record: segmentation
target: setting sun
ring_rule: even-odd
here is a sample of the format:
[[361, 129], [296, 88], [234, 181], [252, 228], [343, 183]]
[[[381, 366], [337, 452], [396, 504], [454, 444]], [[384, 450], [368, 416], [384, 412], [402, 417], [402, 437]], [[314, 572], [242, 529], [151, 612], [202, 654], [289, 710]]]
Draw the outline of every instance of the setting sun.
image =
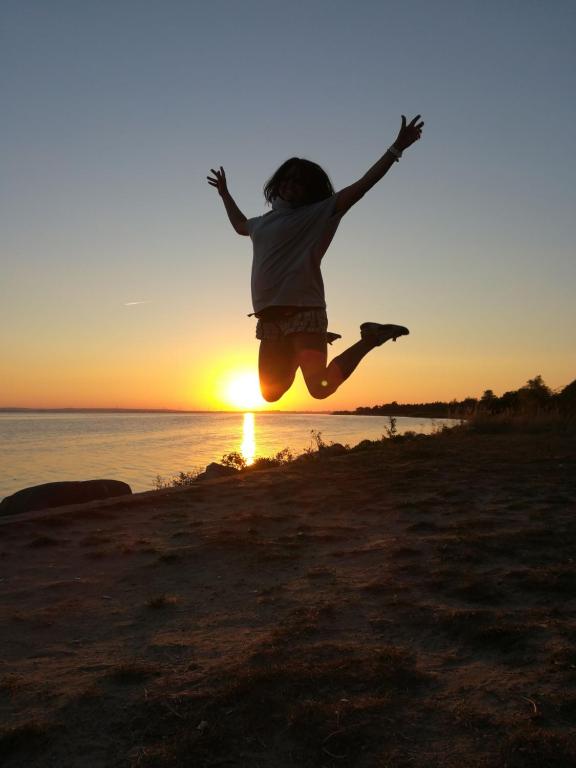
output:
[[256, 373], [241, 373], [232, 375], [225, 388], [224, 397], [227, 404], [232, 407], [244, 410], [250, 410], [264, 406], [266, 401], [262, 398], [260, 391], [258, 377]]

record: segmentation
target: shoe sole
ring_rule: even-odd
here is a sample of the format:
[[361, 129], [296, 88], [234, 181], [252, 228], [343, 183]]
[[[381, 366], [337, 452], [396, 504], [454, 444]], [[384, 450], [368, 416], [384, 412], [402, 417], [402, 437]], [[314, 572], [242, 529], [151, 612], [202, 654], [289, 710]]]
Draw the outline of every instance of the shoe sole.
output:
[[361, 338], [364, 339], [377, 341], [377, 347], [389, 340], [395, 341], [399, 336], [409, 335], [409, 330], [403, 326], [391, 324], [382, 324], [367, 322], [360, 325]]

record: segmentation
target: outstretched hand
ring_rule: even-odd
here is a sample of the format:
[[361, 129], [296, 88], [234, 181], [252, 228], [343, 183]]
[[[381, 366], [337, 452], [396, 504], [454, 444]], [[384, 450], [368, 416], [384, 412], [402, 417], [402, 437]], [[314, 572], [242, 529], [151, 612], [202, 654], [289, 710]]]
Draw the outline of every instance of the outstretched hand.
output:
[[420, 139], [422, 129], [424, 122], [417, 123], [421, 116], [419, 114], [407, 124], [406, 121], [406, 117], [402, 114], [402, 122], [400, 130], [396, 139], [394, 145], [398, 150], [403, 151]]
[[207, 176], [208, 183], [212, 186], [216, 187], [220, 196], [223, 196], [227, 191], [227, 184], [226, 177], [224, 169], [220, 165], [220, 169], [219, 171], [212, 169], [210, 169], [214, 176], [214, 177]]

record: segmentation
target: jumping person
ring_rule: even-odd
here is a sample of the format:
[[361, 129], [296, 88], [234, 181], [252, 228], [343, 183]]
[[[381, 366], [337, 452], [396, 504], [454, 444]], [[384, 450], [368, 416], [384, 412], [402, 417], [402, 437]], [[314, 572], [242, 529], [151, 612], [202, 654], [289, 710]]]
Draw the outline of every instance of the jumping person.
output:
[[408, 123], [402, 114], [401, 128], [395, 141], [378, 161], [356, 182], [336, 193], [325, 171], [315, 163], [294, 156], [282, 164], [264, 186], [264, 197], [273, 209], [261, 216], [249, 219], [240, 211], [228, 190], [224, 168], [212, 170], [207, 182], [218, 190], [233, 228], [240, 235], [250, 236], [253, 242], [253, 258], [251, 284], [254, 313], [257, 319], [256, 336], [260, 341], [259, 360], [259, 376], [262, 395], [269, 402], [278, 401], [292, 385], [297, 369], [301, 369], [308, 390], [314, 398], [323, 399], [334, 393], [351, 374], [366, 354], [376, 347], [409, 333], [408, 329], [399, 325], [364, 322], [360, 327], [360, 340], [336, 357], [327, 366], [327, 345], [341, 336], [328, 331], [325, 296], [320, 267], [321, 261], [333, 238], [343, 215], [371, 189], [401, 157], [403, 152], [420, 138], [423, 125], [419, 114]]

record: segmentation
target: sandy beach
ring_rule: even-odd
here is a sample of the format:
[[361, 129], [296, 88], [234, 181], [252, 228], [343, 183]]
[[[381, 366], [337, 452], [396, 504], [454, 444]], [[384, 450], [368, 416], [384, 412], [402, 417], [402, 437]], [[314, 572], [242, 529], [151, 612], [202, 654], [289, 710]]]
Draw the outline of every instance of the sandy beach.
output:
[[0, 763], [7, 768], [129, 768], [159, 766], [233, 766], [249, 768], [441, 768], [572, 768], [576, 763], [576, 601], [576, 436], [567, 434], [472, 434], [456, 431], [416, 439], [385, 441], [377, 447], [333, 457], [316, 456], [282, 467], [114, 500], [0, 519], [1, 557]]

